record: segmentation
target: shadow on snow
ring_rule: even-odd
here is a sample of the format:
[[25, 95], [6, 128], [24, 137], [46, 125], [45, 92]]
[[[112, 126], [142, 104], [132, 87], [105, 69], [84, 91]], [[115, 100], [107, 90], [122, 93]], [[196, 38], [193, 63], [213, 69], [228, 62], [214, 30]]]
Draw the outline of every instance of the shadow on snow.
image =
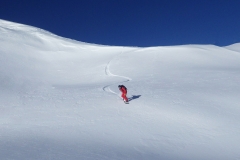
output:
[[133, 100], [141, 97], [141, 95], [132, 95], [132, 97], [128, 98], [128, 101], [132, 101]]

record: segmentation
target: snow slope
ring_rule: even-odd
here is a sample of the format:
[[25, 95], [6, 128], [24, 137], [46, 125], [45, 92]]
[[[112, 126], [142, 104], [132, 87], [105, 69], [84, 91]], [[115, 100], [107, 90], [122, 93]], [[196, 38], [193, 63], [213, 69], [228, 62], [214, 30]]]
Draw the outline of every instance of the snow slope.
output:
[[[0, 147], [0, 160], [7, 160], [91, 160], [99, 159], [104, 160], [120, 159], [155, 160], [191, 160], [216, 159], [221, 160], [240, 159], [240, 86], [239, 82], [240, 76], [240, 44], [224, 47], [219, 47], [212, 45], [191, 45], [141, 48], [135, 47], [107, 46], [84, 43], [61, 37], [35, 27], [0, 20]], [[127, 86], [130, 104], [125, 105], [119, 96], [118, 85], [123, 84]]]

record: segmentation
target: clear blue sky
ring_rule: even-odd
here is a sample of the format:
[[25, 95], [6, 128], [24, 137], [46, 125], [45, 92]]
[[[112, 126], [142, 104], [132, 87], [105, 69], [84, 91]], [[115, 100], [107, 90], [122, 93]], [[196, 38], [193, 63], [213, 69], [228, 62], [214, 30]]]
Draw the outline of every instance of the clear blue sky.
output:
[[0, 0], [0, 19], [2, 19], [25, 24], [30, 25], [44, 29], [61, 36], [85, 42], [108, 45], [133, 46], [140, 46], [144, 47], [151, 46], [179, 45], [186, 44], [213, 44], [223, 46], [235, 43], [240, 42], [240, 0], [67, 0]]

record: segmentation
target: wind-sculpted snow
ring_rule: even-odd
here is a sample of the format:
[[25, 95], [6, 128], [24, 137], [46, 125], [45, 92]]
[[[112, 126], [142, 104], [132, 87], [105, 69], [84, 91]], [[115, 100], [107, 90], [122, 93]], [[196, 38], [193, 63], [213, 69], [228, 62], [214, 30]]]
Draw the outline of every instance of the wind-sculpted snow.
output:
[[[0, 20], [0, 142], [0, 159], [6, 160], [39, 159], [54, 160], [98, 159], [105, 160], [119, 159], [157, 160], [161, 159], [168, 160], [182, 159], [189, 160], [216, 159], [220, 160], [233, 159], [240, 159], [240, 147], [239, 143], [240, 137], [240, 82], [240, 54], [238, 44], [225, 47], [219, 47], [212, 45], [191, 45], [141, 48], [137, 47], [107, 46], [79, 42], [61, 37], [35, 27]], [[124, 104], [118, 96], [119, 92], [116, 85], [123, 84], [128, 87], [128, 96], [131, 100], [129, 105]]]

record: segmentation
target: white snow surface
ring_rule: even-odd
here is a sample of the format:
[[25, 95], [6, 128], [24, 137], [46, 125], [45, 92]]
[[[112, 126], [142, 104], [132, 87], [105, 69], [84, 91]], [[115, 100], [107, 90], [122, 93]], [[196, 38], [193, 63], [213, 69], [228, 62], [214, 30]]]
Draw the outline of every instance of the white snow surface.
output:
[[[240, 43], [225, 47], [220, 47], [212, 45], [190, 45], [140, 48], [140, 47], [108, 46], [84, 43], [58, 36], [38, 28], [6, 21], [0, 19], [0, 160], [177, 160], [240, 160]], [[131, 104], [124, 104], [117, 87], [120, 83], [128, 87], [128, 96]]]

